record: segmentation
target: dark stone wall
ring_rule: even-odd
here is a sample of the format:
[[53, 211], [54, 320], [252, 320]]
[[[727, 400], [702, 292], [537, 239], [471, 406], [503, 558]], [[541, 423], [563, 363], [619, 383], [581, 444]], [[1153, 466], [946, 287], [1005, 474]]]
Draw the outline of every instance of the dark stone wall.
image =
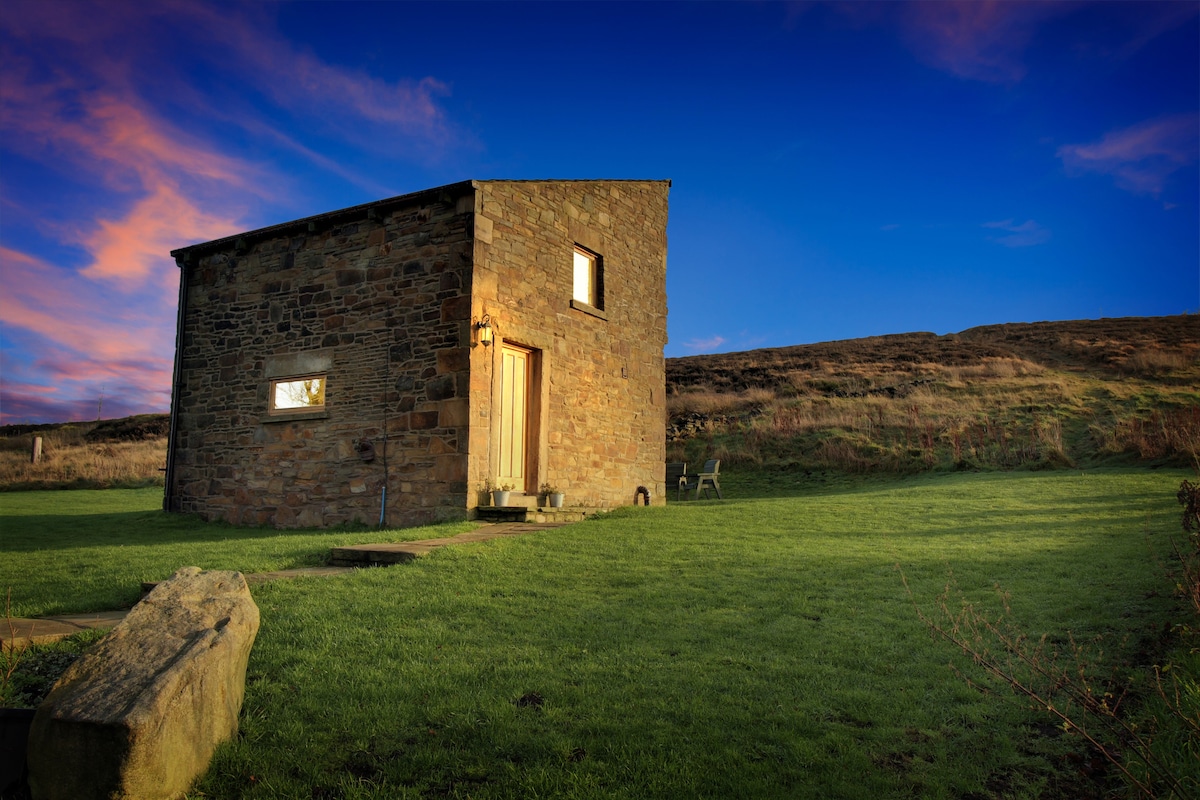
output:
[[[168, 488], [170, 508], [240, 524], [283, 527], [326, 526], [357, 520], [374, 524], [378, 518], [388, 462], [387, 524], [406, 525], [465, 516], [471, 255], [474, 218], [469, 184], [456, 194], [424, 194], [398, 205], [377, 204], [354, 215], [351, 210], [177, 253], [188, 280], [182, 341], [182, 372], [175, 398], [178, 430], [174, 443], [174, 496]], [[328, 375], [324, 414], [268, 416], [269, 378], [320, 370]], [[364, 462], [356, 444], [364, 439], [374, 442], [376, 459]]]
[[[522, 488], [532, 494], [546, 481], [567, 492], [569, 506], [603, 508], [632, 504], [637, 486], [649, 487], [655, 504], [664, 502], [666, 293], [665, 286], [668, 181], [476, 181], [361, 206], [175, 252], [188, 281], [179, 356], [183, 359], [174, 397], [176, 424], [167, 507], [237, 524], [289, 528], [378, 521], [386, 481], [386, 524], [396, 526], [467, 517], [481, 500], [483, 483], [498, 474], [498, 354], [505, 339], [535, 351], [536, 370], [531, 441], [535, 463]], [[270, 416], [270, 379], [313, 373], [327, 375], [324, 410]], [[600, 310], [571, 303], [574, 245], [602, 255], [604, 299]], [[497, 338], [495, 346], [482, 347], [472, 323], [490, 313]], [[363, 440], [374, 444], [374, 461], [359, 457]]]

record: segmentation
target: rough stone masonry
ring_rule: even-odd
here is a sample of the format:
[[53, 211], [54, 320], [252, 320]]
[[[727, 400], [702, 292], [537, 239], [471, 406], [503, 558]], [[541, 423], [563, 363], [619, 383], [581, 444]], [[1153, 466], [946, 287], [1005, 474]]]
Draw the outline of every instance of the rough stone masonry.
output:
[[[244, 525], [327, 526], [353, 521], [405, 525], [472, 517], [487, 483], [515, 483], [515, 493], [532, 496], [546, 483], [564, 491], [571, 506], [601, 508], [633, 504], [638, 486], [648, 487], [654, 503], [664, 502], [667, 181], [468, 181], [325, 214], [174, 251], [182, 281], [165, 507]], [[280, 382], [320, 379], [324, 396], [300, 409], [274, 409], [272, 393]], [[573, 297], [573, 256], [586, 253], [595, 264], [588, 302]], [[524, 359], [519, 379], [507, 380], [504, 366], [512, 352]], [[519, 383], [522, 426], [512, 433], [512, 392]], [[480, 325], [486, 320], [494, 338], [485, 344]]]

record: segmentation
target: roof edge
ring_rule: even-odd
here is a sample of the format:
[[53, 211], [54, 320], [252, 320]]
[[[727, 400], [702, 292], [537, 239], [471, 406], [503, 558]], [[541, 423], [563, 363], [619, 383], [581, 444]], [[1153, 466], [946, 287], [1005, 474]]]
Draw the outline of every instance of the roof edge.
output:
[[295, 228], [306, 227], [311, 223], [330, 223], [342, 218], [360, 216], [380, 207], [405, 204], [431, 197], [440, 198], [448, 194], [456, 198], [470, 190], [475, 190], [477, 181], [466, 180], [454, 183], [378, 200], [285, 222], [175, 249], [170, 252], [171, 257], [178, 261], [198, 253], [236, 245], [239, 240], [257, 240], [273, 237]]
[[177, 262], [186, 261], [198, 254], [246, 244], [251, 240], [260, 240], [281, 235], [288, 231], [318, 223], [331, 223], [340, 219], [361, 216], [379, 208], [413, 203], [430, 198], [444, 199], [447, 195], [455, 199], [469, 191], [477, 190], [481, 185], [504, 183], [665, 183], [669, 189], [672, 183], [671, 179], [612, 179], [608, 178], [588, 179], [471, 179], [365, 203], [235, 234], [209, 241], [194, 244], [171, 250], [170, 254]]

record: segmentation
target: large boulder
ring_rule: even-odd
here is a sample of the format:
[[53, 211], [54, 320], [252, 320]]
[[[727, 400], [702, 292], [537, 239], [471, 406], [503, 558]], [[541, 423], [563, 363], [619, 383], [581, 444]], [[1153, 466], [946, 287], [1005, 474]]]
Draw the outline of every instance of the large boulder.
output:
[[241, 573], [186, 567], [155, 588], [103, 640], [70, 667], [37, 711], [29, 739], [29, 783], [35, 800], [92, 800], [180, 797], [207, 768], [216, 746], [236, 734], [248, 659], [259, 625], [259, 613]]

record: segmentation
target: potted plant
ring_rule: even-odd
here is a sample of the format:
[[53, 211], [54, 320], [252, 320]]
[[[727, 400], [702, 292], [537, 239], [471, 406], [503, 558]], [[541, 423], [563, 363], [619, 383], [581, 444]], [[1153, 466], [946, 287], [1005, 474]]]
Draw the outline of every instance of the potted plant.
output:
[[565, 495], [561, 490], [548, 483], [544, 483], [541, 488], [541, 493], [546, 496], [549, 506], [553, 508], [562, 508], [564, 503]]
[[508, 506], [511, 492], [514, 487], [510, 484], [502, 484], [491, 490], [494, 506], [499, 507]]

